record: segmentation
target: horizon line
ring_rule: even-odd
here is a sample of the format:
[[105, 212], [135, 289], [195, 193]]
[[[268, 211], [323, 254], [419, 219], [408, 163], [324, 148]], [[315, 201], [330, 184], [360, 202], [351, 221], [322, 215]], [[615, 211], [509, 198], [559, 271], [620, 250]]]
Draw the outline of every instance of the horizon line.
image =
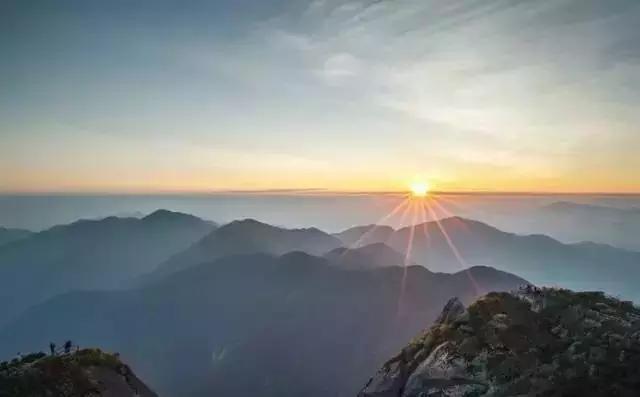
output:
[[[279, 188], [275, 189], [228, 189], [206, 190], [159, 190], [137, 191], [76, 191], [72, 190], [64, 191], [0, 191], [0, 197], [17, 196], [137, 196], [239, 196], [245, 195], [249, 196], [253, 195], [258, 196], [262, 195], [281, 196], [325, 196], [386, 196], [407, 195], [410, 191], [398, 190], [335, 190], [324, 188]], [[428, 194], [433, 195], [502, 196], [640, 196], [640, 191], [622, 191], [618, 192], [612, 191], [528, 191], [472, 190], [433, 190]]]

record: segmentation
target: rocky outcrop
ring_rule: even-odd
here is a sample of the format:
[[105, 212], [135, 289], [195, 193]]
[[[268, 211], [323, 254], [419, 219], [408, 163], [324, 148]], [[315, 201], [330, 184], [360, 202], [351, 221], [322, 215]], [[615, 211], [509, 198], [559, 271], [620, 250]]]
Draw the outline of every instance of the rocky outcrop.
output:
[[549, 396], [637, 396], [640, 389], [640, 311], [630, 302], [620, 301], [598, 292], [575, 293], [567, 290], [543, 289], [527, 286], [515, 293], [490, 293], [465, 309], [459, 301], [453, 299], [448, 302], [439, 319], [431, 329], [413, 341], [395, 357], [388, 361], [360, 392], [358, 397], [495, 396], [522, 396], [526, 395]]
[[456, 297], [449, 300], [445, 305], [441, 313], [436, 320], [434, 324], [443, 324], [451, 322], [457, 318], [460, 317], [466, 313], [466, 310], [462, 302]]
[[43, 353], [30, 354], [20, 359], [0, 363], [0, 397], [21, 397], [25, 396], [40, 397], [58, 396], [71, 397], [158, 397], [143, 382], [138, 379], [128, 366], [122, 363], [116, 355], [105, 353], [97, 349], [84, 349], [74, 353], [48, 356]]

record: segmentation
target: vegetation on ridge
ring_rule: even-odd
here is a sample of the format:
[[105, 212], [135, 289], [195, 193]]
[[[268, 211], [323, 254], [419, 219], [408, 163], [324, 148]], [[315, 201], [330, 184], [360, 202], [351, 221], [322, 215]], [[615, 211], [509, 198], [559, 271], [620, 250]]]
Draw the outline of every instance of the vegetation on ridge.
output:
[[578, 395], [583, 396], [633, 396], [640, 387], [640, 310], [630, 302], [617, 300], [600, 292], [573, 292], [568, 290], [527, 287], [516, 293], [490, 293], [441, 322], [413, 341], [395, 357], [388, 361], [362, 392], [360, 396], [397, 397], [411, 397], [436, 392], [444, 396]]
[[121, 362], [116, 354], [110, 354], [97, 349], [83, 349], [73, 353], [57, 355], [47, 355], [43, 352], [26, 355], [20, 359], [16, 358], [9, 362], [0, 362], [0, 397], [51, 396], [73, 397], [78, 396], [102, 396], [106, 386], [102, 379], [101, 369], [118, 375], [127, 383], [132, 386], [131, 372], [127, 366]]

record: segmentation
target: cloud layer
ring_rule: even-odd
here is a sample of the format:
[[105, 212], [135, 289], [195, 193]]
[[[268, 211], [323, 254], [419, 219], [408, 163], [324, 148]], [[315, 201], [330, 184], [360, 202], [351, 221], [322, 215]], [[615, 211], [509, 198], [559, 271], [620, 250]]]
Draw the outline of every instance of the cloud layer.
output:
[[[445, 189], [613, 191], [640, 191], [640, 182], [633, 176], [640, 163], [634, 149], [640, 147], [638, 106], [640, 102], [640, 4], [633, 0], [486, 1], [406, 0], [366, 1], [271, 1], [257, 5], [244, 1], [195, 4], [190, 9], [167, 2], [130, 5], [116, 3], [97, 9], [71, 2], [48, 10], [29, 9], [21, 3], [9, 4], [3, 42], [7, 57], [0, 67], [7, 91], [0, 93], [0, 132], [4, 140], [0, 165], [13, 172], [0, 180], [10, 190], [56, 188], [55, 172], [67, 175], [66, 189], [87, 186], [87, 176], [68, 166], [62, 169], [45, 148], [37, 161], [28, 160], [35, 144], [52, 148], [61, 136], [73, 136], [72, 144], [57, 151], [80, 169], [92, 162], [81, 153], [96, 151], [103, 160], [94, 164], [93, 185], [118, 190], [117, 179], [107, 183], [110, 160], [122, 154], [137, 157], [126, 162], [137, 176], [129, 184], [171, 189], [167, 182], [181, 179], [180, 189], [232, 188], [281, 188], [380, 189], [399, 188], [415, 177], [426, 178]], [[168, 161], [156, 142], [172, 147], [175, 157]], [[172, 179], [157, 165], [169, 163]], [[197, 158], [198, 178], [194, 177], [193, 160]]]

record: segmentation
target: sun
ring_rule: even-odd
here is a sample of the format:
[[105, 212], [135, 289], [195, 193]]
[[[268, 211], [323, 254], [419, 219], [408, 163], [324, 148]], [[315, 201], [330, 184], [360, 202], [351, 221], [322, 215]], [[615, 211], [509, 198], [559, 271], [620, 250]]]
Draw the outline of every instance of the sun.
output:
[[424, 197], [429, 193], [430, 189], [430, 185], [426, 182], [420, 181], [422, 182], [413, 182], [410, 186], [410, 191], [412, 196], [415, 197]]

